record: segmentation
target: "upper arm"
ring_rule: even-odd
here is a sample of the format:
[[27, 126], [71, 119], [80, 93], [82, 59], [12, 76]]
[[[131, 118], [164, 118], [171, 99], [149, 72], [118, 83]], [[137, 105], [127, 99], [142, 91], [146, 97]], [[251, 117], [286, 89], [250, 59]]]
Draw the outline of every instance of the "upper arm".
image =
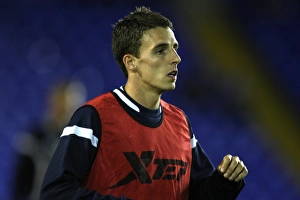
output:
[[46, 194], [48, 193], [55, 196], [64, 190], [67, 195], [67, 191], [70, 191], [70, 193], [80, 187], [87, 173], [91, 167], [97, 154], [101, 137], [101, 126], [98, 113], [92, 106], [83, 106], [76, 111], [71, 118], [70, 121], [63, 132], [58, 145], [49, 165], [42, 186], [42, 193]]

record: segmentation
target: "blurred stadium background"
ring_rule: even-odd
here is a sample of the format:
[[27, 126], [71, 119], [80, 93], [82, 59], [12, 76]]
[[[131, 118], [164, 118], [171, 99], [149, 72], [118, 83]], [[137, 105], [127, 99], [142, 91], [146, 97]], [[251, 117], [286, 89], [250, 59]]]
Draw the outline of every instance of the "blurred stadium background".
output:
[[30, 124], [40, 119], [46, 109], [47, 91], [59, 80], [78, 81], [85, 86], [87, 100], [101, 93], [122, 85], [126, 81], [114, 61], [111, 51], [111, 25], [138, 6], [144, 5], [160, 12], [172, 20], [180, 47], [179, 51], [182, 61], [179, 67], [180, 72], [176, 90], [165, 94], [162, 98], [184, 109], [191, 121], [194, 131], [203, 147], [216, 166], [226, 153], [237, 154], [244, 160], [249, 169], [246, 186], [238, 198], [242, 200], [271, 200], [282, 199], [293, 200], [300, 199], [300, 144], [300, 49], [300, 1], [285, 1], [281, 0], [267, 1], [234, 0], [230, 1], [191, 0], [187, 1], [129, 0], [125, 2], [110, 0], [46, 1], [31, 0], [23, 1], [2, 0], [0, 4], [0, 150], [0, 199], [11, 199], [16, 163], [14, 144], [18, 139], [19, 133]]

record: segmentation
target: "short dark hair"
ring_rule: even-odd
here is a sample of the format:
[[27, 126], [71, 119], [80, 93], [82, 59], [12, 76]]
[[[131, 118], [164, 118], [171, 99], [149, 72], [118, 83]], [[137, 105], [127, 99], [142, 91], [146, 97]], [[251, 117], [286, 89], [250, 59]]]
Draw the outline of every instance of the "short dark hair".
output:
[[139, 57], [141, 43], [141, 39], [145, 31], [158, 27], [162, 27], [166, 28], [168, 27], [173, 31], [173, 25], [171, 21], [157, 12], [152, 12], [149, 8], [143, 7], [136, 7], [136, 10], [130, 13], [122, 19], [120, 19], [117, 23], [113, 25], [112, 42], [112, 49], [114, 57], [117, 63], [121, 69], [127, 79], [128, 77], [128, 73], [125, 66], [123, 62], [123, 56], [126, 54], [131, 54], [135, 56], [135, 57]]

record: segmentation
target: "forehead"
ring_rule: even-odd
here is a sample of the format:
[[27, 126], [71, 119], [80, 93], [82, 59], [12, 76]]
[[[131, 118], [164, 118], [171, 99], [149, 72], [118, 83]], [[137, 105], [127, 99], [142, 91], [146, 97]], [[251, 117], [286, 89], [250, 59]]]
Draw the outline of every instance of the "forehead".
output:
[[168, 27], [166, 28], [162, 27], [158, 27], [156, 28], [147, 30], [143, 35], [141, 39], [141, 49], [142, 47], [147, 48], [152, 48], [161, 43], [164, 43], [172, 45], [176, 43], [178, 43], [175, 37], [175, 35], [173, 31]]

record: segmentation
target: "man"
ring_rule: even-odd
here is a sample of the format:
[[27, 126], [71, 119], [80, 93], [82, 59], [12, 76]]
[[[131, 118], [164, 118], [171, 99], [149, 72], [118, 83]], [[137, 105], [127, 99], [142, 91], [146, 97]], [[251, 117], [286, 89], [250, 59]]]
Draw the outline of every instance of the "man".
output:
[[60, 142], [50, 164], [43, 182], [40, 199], [157, 199], [179, 200], [184, 199], [235, 199], [245, 184], [244, 178], [248, 172], [246, 167], [237, 156], [226, 155], [216, 170], [194, 136], [191, 126], [185, 113], [180, 109], [162, 100], [161, 96], [164, 91], [174, 90], [178, 72], [177, 67], [181, 60], [177, 53], [178, 43], [174, 35], [172, 23], [165, 17], [144, 7], [140, 7], [115, 24], [113, 32], [112, 45], [114, 57], [128, 80], [125, 85], [97, 97], [89, 101], [75, 112], [61, 136]]

